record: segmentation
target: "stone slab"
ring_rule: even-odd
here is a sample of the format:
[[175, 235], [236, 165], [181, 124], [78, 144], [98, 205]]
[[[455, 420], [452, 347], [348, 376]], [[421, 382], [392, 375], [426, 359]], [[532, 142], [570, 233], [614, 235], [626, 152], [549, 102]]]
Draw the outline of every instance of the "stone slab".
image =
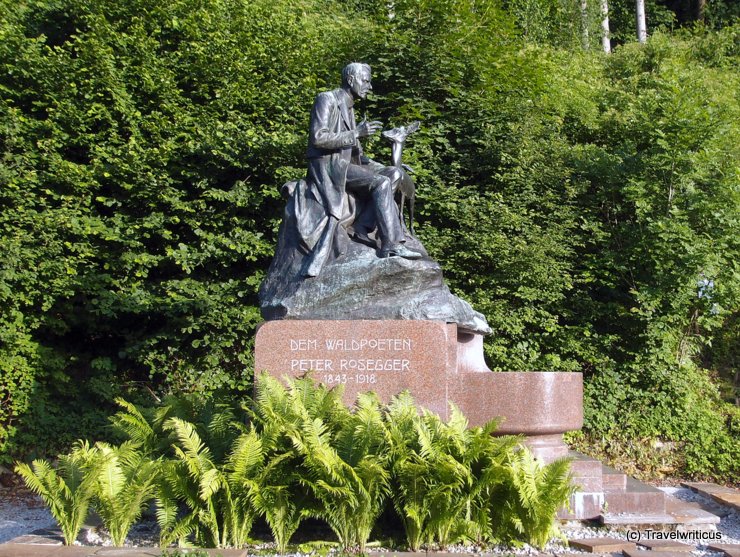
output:
[[72, 546], [29, 545], [10, 543], [0, 544], [0, 557], [92, 557], [99, 548], [94, 547]]
[[740, 511], [740, 490], [730, 487], [708, 482], [682, 482], [681, 485], [690, 489], [720, 504], [735, 510]]
[[504, 417], [497, 432], [501, 434], [521, 434], [542, 436], [580, 429], [583, 423], [582, 399], [583, 395], [582, 375], [578, 373], [533, 372], [465, 373], [452, 376], [449, 382], [449, 396], [468, 417], [477, 416], [475, 424], [471, 417], [471, 425], [478, 425], [498, 416]]
[[569, 541], [570, 547], [578, 548], [590, 553], [600, 553], [623, 552], [627, 550], [635, 550], [636, 547], [634, 543], [612, 538], [601, 537], [599, 538], [587, 538]]
[[692, 502], [683, 501], [671, 496], [666, 496], [666, 511], [675, 518], [676, 523], [691, 526], [710, 525], [714, 526], [720, 523], [721, 519], [720, 517], [697, 504]]
[[606, 509], [608, 513], [613, 514], [653, 514], [657, 515], [662, 514], [666, 514], [665, 495], [661, 490], [632, 478], [627, 478], [625, 491], [617, 491], [605, 492]]
[[117, 547], [101, 547], [94, 553], [95, 557], [162, 557], [163, 550], [159, 548], [139, 548]]
[[724, 553], [728, 557], [740, 557], [740, 544], [727, 544], [717, 543], [715, 544], [708, 544], [708, 548], [711, 550]]
[[692, 509], [688, 509], [672, 511], [668, 513], [673, 517], [676, 524], [680, 524], [688, 526], [710, 525], [715, 526], [721, 523], [720, 517], [702, 509]]
[[[477, 555], [473, 552], [467, 551], [462, 551], [458, 553], [449, 552], [445, 551], [428, 551], [426, 555], [428, 557], [473, 557]], [[531, 557], [537, 557], [536, 555]]]
[[255, 343], [255, 369], [258, 373], [264, 370], [275, 376], [299, 377], [312, 370], [314, 378], [328, 386], [344, 385], [344, 402], [352, 405], [358, 393], [373, 390], [384, 403], [404, 390], [410, 390], [418, 404], [446, 418], [448, 414], [446, 377], [456, 365], [456, 326], [434, 321], [372, 320], [343, 321], [285, 320], [265, 322], [258, 330]]
[[424, 551], [412, 552], [408, 551], [372, 551], [368, 552], [368, 557], [426, 557], [428, 552]]
[[672, 496], [666, 495], [666, 511], [677, 518], [677, 522], [687, 524], [719, 524], [722, 517], [729, 513], [725, 508], [712, 502], [708, 505], [703, 502], [694, 502], [684, 501]]
[[740, 493], [726, 493], [715, 493], [711, 494], [711, 498], [718, 503], [729, 507], [736, 510], [740, 511]]
[[708, 496], [714, 493], [737, 493], [738, 491], [733, 488], [709, 482], [681, 482], [681, 485], [701, 494]]
[[694, 546], [675, 541], [665, 540], [640, 540], [638, 545], [649, 549], [653, 551], [662, 552], [691, 552]]
[[678, 551], [663, 550], [658, 552], [660, 554], [657, 556], [651, 556], [652, 550], [643, 549], [627, 550], [623, 552], [626, 557], [687, 557], [686, 551], [690, 552], [693, 548], [689, 546], [690, 549]]
[[59, 546], [63, 546], [63, 539], [60, 537], [52, 537], [44, 535], [31, 534], [15, 537], [8, 543], [28, 545], [38, 545]]
[[677, 525], [675, 517], [667, 513], [624, 513], [618, 514], [606, 513], [600, 516], [600, 523], [609, 526], [645, 526], [668, 525]]

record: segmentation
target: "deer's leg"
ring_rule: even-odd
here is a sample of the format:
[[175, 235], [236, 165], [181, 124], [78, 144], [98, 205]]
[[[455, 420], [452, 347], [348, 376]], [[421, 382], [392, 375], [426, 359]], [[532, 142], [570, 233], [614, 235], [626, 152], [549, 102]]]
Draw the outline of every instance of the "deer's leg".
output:
[[399, 221], [403, 229], [405, 226], [404, 208], [405, 204], [405, 195], [402, 191], [401, 193], [399, 211]]
[[409, 224], [410, 224], [409, 228], [412, 235], [415, 234], [414, 229], [414, 211], [415, 199], [415, 195], [409, 197]]

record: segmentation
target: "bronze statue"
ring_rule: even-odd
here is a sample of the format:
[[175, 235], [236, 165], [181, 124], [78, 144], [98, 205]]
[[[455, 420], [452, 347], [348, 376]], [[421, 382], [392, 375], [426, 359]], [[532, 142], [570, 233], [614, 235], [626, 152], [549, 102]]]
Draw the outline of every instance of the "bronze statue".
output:
[[[392, 143], [392, 166], [386, 166], [365, 157], [359, 140], [380, 131], [381, 122], [363, 120], [358, 126], [354, 114], [354, 101], [365, 98], [371, 88], [371, 72], [368, 64], [352, 63], [343, 68], [341, 88], [317, 94], [311, 113], [307, 153], [308, 169], [305, 179], [290, 181], [282, 186], [281, 192], [286, 202], [275, 255], [259, 292], [261, 314], [266, 319], [329, 319], [333, 320], [392, 319], [434, 320], [458, 324], [458, 330], [482, 334], [490, 332], [484, 316], [472, 309], [468, 303], [453, 295], [445, 284], [440, 266], [428, 256], [423, 246], [413, 233], [414, 183], [400, 160], [406, 136], [418, 129], [418, 122], [384, 132], [383, 137]], [[393, 196], [397, 192], [410, 202], [410, 232], [406, 227]]]
[[[380, 247], [378, 255], [382, 257], [400, 256], [409, 259], [420, 259], [422, 254], [405, 247], [405, 234], [394, 200], [394, 185], [402, 179], [404, 174], [400, 166], [387, 167], [365, 157], [359, 139], [377, 133], [382, 124], [376, 121], [364, 121], [356, 125], [353, 107], [356, 99], [364, 99], [372, 88], [370, 67], [366, 64], [352, 63], [343, 68], [341, 88], [319, 94], [315, 100], [310, 119], [307, 156], [308, 168], [306, 183], [309, 193], [321, 202], [327, 218], [322, 224], [320, 233], [314, 226], [315, 211], [298, 212], [297, 216], [304, 229], [309, 232], [307, 240], [316, 239], [302, 271], [303, 276], [312, 277], [319, 274], [330, 253], [337, 228], [341, 224], [352, 229], [351, 238], [369, 246], [376, 246], [370, 235], [376, 228]], [[353, 216], [346, 214], [349, 208], [345, 199], [350, 193], [365, 206]]]

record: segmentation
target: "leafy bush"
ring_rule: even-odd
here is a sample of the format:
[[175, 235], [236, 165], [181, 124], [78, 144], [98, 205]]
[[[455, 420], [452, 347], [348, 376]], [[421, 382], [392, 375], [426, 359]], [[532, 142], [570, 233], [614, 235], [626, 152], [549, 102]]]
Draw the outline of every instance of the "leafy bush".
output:
[[55, 519], [61, 528], [66, 545], [73, 545], [88, 515], [89, 506], [96, 491], [96, 477], [84, 468], [89, 452], [89, 446], [81, 442], [70, 454], [60, 456], [56, 470], [45, 460], [35, 460], [31, 467], [24, 463], [17, 464], [16, 469], [31, 490], [41, 496]]
[[[589, 394], [586, 439], [675, 444], [673, 473], [727, 479], [737, 472], [721, 454], [733, 454], [739, 442], [730, 409], [716, 399], [701, 411], [689, 405], [714, 389], [703, 377], [735, 375], [722, 358], [722, 346], [733, 343], [732, 324], [740, 306], [738, 226], [738, 26], [728, 2], [712, 2], [705, 26], [669, 34], [652, 30], [672, 16], [659, 2], [648, 2], [652, 36], [644, 47], [628, 41], [627, 0], [612, 2], [620, 47], [609, 57], [574, 46], [580, 30], [573, 4], [559, 0], [466, 2], [454, 0], [394, 1], [391, 13], [385, 0], [273, 0], [155, 1], [73, 0], [2, 2], [0, 26], [0, 254], [0, 460], [43, 456], [64, 450], [78, 437], [106, 438], [106, 419], [120, 396], [141, 403], [141, 393], [250, 393], [252, 386], [252, 341], [259, 316], [255, 295], [273, 249], [282, 204], [275, 186], [304, 173], [305, 124], [315, 93], [338, 85], [340, 68], [350, 60], [366, 60], [374, 69], [374, 96], [357, 108], [391, 125], [420, 119], [423, 127], [408, 143], [408, 162], [417, 170], [419, 235], [433, 257], [441, 262], [450, 287], [484, 313], [495, 330], [484, 346], [491, 368], [499, 370], [543, 369], [585, 371]], [[682, 460], [682, 440], [703, 440], [705, 431], [715, 431], [717, 451], [705, 452], [708, 440]], [[366, 144], [368, 154], [387, 161], [383, 143], [375, 137]], [[607, 398], [593, 399], [605, 383], [621, 384], [627, 391], [605, 390]]]
[[[130, 438], [119, 446], [81, 443], [72, 454], [60, 457], [59, 473], [44, 461], [35, 461], [33, 469], [22, 463], [17, 466], [30, 488], [41, 494], [64, 530], [66, 543], [73, 543], [91, 505], [101, 515], [115, 545], [122, 545], [129, 530], [149, 500], [156, 499], [162, 546], [195, 544], [208, 547], [243, 547], [248, 541], [254, 518], [264, 516], [282, 553], [302, 520], [307, 517], [320, 518], [335, 532], [341, 550], [365, 552], [367, 540], [390, 500], [404, 525], [409, 547], [416, 550], [423, 543], [445, 546], [463, 540], [544, 543], [556, 532], [555, 515], [571, 494], [566, 461], [542, 467], [514, 438], [493, 438], [494, 423], [468, 430], [466, 419], [455, 409], [447, 424], [431, 413], [419, 414], [409, 394], [399, 396], [388, 406], [382, 406], [373, 393], [360, 395], [352, 412], [341, 402], [341, 391], [315, 385], [310, 377], [290, 382], [287, 388], [267, 375], [260, 378], [258, 395], [250, 412], [254, 422], [247, 427], [235, 421], [232, 409], [222, 406], [208, 418], [203, 424], [213, 439], [226, 441], [226, 452], [205, 443], [195, 424], [178, 417], [168, 417], [157, 430], [157, 423], [175, 407], [191, 406], [191, 399], [179, 404], [173, 399], [153, 410], [140, 409], [123, 401], [113, 421]], [[160, 436], [172, 443], [170, 449], [158, 451]], [[213, 407], [204, 401], [200, 408]]]
[[505, 479], [504, 462], [513, 451], [518, 440], [514, 438], [495, 438], [491, 436], [496, 426], [495, 420], [483, 427], [468, 429], [465, 417], [453, 406], [449, 423], [445, 424], [437, 415], [427, 412], [420, 417], [411, 397], [405, 393], [394, 399], [389, 406], [387, 420], [391, 443], [391, 471], [394, 491], [393, 504], [403, 523], [410, 551], [418, 551], [422, 544], [435, 544], [443, 548], [464, 539], [470, 539], [480, 542], [498, 539], [493, 535], [492, 508], [496, 503], [492, 499], [492, 493]]
[[92, 448], [85, 451], [85, 477], [93, 479], [95, 483], [94, 490], [93, 506], [110, 534], [114, 546], [122, 546], [132, 525], [138, 521], [147, 505], [154, 497], [160, 470], [160, 461], [147, 458], [134, 444], [126, 443], [115, 447], [98, 441]]

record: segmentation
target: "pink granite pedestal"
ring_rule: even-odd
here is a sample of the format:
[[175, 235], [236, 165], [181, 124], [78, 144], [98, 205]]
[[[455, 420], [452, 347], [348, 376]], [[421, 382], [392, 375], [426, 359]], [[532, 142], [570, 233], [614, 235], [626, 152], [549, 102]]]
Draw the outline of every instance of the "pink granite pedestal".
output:
[[301, 376], [310, 371], [317, 380], [329, 386], [344, 385], [344, 402], [351, 405], [359, 392], [373, 390], [385, 402], [404, 390], [409, 390], [419, 405], [448, 419], [450, 401], [458, 406], [473, 425], [480, 425], [494, 418], [500, 418], [499, 434], [522, 434], [536, 456], [546, 462], [567, 455], [569, 450], [562, 440], [563, 432], [580, 429], [583, 422], [582, 397], [582, 377], [580, 373], [536, 372], [491, 372], [483, 361], [482, 336], [459, 332], [455, 325], [432, 321], [330, 321], [268, 321], [258, 329], [255, 346], [255, 370], [266, 371], [277, 378]]

